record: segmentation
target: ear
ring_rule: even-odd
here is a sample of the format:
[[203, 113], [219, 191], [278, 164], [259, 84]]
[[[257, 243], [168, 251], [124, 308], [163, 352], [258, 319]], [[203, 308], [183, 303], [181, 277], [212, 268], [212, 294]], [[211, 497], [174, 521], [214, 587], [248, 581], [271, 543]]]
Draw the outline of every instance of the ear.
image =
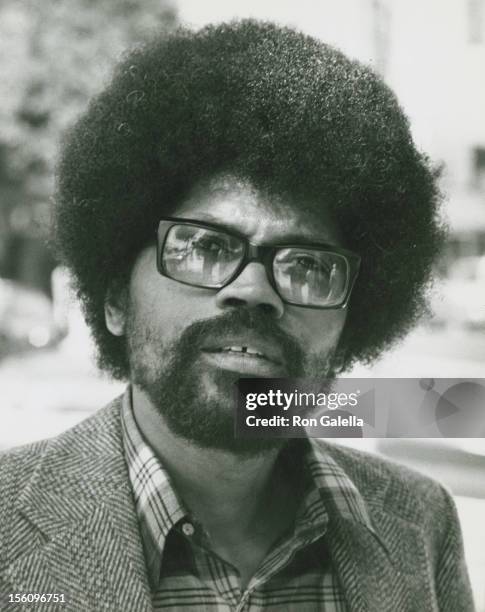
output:
[[116, 336], [123, 336], [125, 331], [127, 306], [127, 289], [125, 288], [115, 287], [114, 285], [109, 288], [105, 299], [104, 308], [106, 326], [111, 333]]

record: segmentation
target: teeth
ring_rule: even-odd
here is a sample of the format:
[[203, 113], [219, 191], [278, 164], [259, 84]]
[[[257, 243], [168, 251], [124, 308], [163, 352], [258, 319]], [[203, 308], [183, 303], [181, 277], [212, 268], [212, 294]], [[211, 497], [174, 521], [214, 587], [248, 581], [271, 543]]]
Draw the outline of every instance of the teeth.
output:
[[224, 346], [223, 351], [229, 352], [246, 353], [253, 355], [260, 356], [258, 357], [263, 357], [265, 356], [261, 353], [253, 349], [246, 346], [232, 346], [230, 347], [225, 347]]

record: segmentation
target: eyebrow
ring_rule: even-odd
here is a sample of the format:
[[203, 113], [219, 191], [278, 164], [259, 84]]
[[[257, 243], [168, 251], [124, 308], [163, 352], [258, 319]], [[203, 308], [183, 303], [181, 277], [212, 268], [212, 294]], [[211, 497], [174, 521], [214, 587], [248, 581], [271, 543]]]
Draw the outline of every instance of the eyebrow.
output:
[[[324, 244], [331, 246], [339, 247], [339, 244], [332, 240], [327, 236], [313, 236], [294, 232], [290, 234], [286, 234], [280, 238], [271, 239], [271, 244], [286, 243], [288, 244], [293, 243], [301, 243], [303, 246], [305, 242], [310, 243], [317, 243]], [[226, 223], [221, 223], [220, 220], [209, 213], [200, 213], [196, 216], [201, 216], [200, 220], [212, 223], [222, 229], [226, 229], [240, 235], [244, 235], [240, 228], [230, 222]], [[246, 239], [250, 240], [247, 236]]]

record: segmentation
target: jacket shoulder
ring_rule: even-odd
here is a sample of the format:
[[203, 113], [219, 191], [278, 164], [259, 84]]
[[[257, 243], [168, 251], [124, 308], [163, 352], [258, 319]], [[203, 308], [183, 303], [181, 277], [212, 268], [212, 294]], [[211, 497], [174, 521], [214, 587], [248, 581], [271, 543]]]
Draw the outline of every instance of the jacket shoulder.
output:
[[61, 460], [71, 455], [79, 454], [79, 450], [85, 441], [86, 446], [95, 444], [100, 438], [114, 436], [112, 424], [116, 421], [119, 410], [120, 398], [116, 398], [114, 401], [76, 425], [55, 437], [35, 442], [22, 446], [0, 452], [0, 532], [3, 525], [8, 525], [8, 518], [15, 509], [17, 500], [46, 456], [58, 456]]
[[451, 495], [448, 490], [439, 482], [421, 473], [394, 461], [375, 454], [324, 442], [317, 441], [322, 452], [328, 452], [343, 469], [353, 482], [368, 504], [374, 505], [376, 501], [382, 504], [383, 510], [410, 521], [421, 521], [426, 516], [435, 516], [441, 511], [448, 513]]
[[435, 563], [439, 557], [449, 545], [462, 553], [462, 539], [458, 515], [452, 495], [442, 483], [394, 461], [374, 454], [318, 441], [320, 448], [329, 453], [350, 478], [364, 499], [371, 514], [377, 517], [382, 512], [405, 524], [417, 526], [425, 533], [430, 556]]
[[441, 483], [396, 462], [371, 454], [319, 441], [320, 452], [328, 452], [350, 478], [364, 499], [369, 510], [371, 519], [377, 532], [384, 537], [390, 551], [396, 542], [397, 533], [402, 533], [399, 549], [403, 555], [406, 550], [406, 533], [419, 534], [433, 578], [439, 609], [444, 612], [469, 611], [474, 609], [471, 589], [464, 554], [463, 542], [459, 520], [453, 498], [450, 493]]

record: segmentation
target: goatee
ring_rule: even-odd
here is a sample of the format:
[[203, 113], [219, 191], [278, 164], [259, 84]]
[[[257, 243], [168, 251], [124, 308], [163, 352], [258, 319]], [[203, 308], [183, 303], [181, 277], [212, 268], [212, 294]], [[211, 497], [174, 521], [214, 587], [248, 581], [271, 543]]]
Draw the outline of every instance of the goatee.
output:
[[[235, 436], [235, 384], [239, 377], [237, 373], [205, 366], [201, 362], [201, 351], [211, 337], [227, 335], [243, 335], [249, 331], [279, 347], [282, 354], [286, 377], [297, 378], [309, 374], [304, 354], [297, 341], [279, 327], [273, 317], [265, 312], [241, 307], [232, 309], [217, 317], [194, 322], [185, 329], [177, 340], [168, 346], [161, 346], [150, 327], [137, 321], [133, 314], [129, 314], [126, 335], [132, 382], [141, 388], [161, 415], [169, 428], [174, 434], [202, 448], [217, 449], [247, 456], [256, 455], [280, 448], [288, 441], [283, 438], [244, 438]], [[328, 367], [328, 355], [313, 358], [310, 370], [318, 372], [318, 377], [326, 376], [321, 368]]]

